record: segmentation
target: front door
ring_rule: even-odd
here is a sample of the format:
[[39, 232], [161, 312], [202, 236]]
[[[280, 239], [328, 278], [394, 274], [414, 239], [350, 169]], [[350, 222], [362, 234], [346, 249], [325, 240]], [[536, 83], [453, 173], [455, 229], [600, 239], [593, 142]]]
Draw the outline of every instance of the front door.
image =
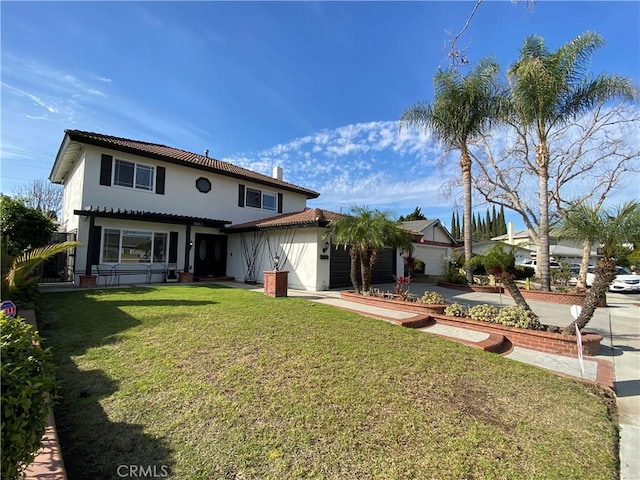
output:
[[194, 277], [198, 278], [207, 277], [222, 277], [226, 275], [227, 236], [223, 235], [203, 234], [196, 233], [194, 246], [195, 250], [194, 255]]

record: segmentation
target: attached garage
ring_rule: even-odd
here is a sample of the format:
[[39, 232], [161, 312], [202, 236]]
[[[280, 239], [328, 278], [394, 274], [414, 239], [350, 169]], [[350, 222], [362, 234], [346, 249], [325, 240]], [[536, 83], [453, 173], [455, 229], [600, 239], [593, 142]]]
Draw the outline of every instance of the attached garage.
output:
[[[351, 260], [348, 249], [345, 250], [342, 246], [331, 246], [330, 259], [330, 289], [334, 288], [351, 287], [350, 272], [350, 268]], [[380, 254], [374, 266], [372, 274], [372, 284], [389, 283], [395, 281], [394, 277], [397, 265], [397, 256], [394, 248], [385, 248]], [[358, 272], [359, 282], [361, 282], [360, 272]]]

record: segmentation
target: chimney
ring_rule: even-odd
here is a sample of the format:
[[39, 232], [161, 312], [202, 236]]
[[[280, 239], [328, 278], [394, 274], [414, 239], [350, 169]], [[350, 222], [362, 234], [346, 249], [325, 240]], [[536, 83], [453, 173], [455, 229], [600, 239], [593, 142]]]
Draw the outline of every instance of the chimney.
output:
[[279, 166], [274, 166], [273, 169], [272, 178], [282, 181], [283, 179], [283, 168]]
[[513, 228], [513, 222], [508, 222], [507, 228], [508, 242], [506, 243], [513, 244], [513, 233], [514, 235]]

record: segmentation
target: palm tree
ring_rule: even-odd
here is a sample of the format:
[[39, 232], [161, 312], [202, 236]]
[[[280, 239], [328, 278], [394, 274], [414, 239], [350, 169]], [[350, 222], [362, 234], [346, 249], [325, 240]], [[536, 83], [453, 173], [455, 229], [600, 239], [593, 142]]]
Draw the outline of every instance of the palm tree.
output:
[[515, 281], [515, 257], [512, 251], [505, 251], [501, 243], [496, 243], [493, 247], [492, 246], [480, 260], [484, 266], [486, 271], [500, 280], [507, 289], [517, 305], [521, 306], [532, 314], [537, 317], [528, 304], [522, 295]]
[[[472, 258], [472, 226], [471, 222], [472, 210], [471, 169], [472, 163], [469, 147], [470, 143], [486, 130], [497, 114], [498, 108], [497, 94], [495, 79], [500, 67], [493, 60], [486, 58], [481, 61], [465, 78], [456, 69], [438, 70], [434, 77], [435, 95], [433, 104], [422, 102], [411, 107], [402, 114], [399, 128], [416, 127], [431, 131], [434, 137], [446, 144], [448, 150], [455, 149], [460, 151], [460, 165], [462, 172], [463, 196], [463, 223], [465, 259]], [[473, 268], [466, 264], [465, 269], [468, 283], [473, 283]]]
[[630, 80], [620, 76], [602, 74], [593, 78], [585, 71], [595, 51], [604, 43], [602, 37], [597, 33], [587, 32], [562, 45], [556, 52], [549, 52], [541, 36], [534, 35], [526, 38], [518, 61], [509, 69], [511, 120], [533, 132], [536, 138], [535, 165], [539, 179], [538, 267], [541, 275], [541, 289], [549, 292], [551, 281], [549, 263], [549, 198], [548, 187], [550, 154], [547, 140], [550, 132], [592, 109], [597, 103], [620, 97], [634, 98], [634, 90]]
[[[352, 215], [344, 216], [334, 220], [330, 223], [327, 235], [332, 238], [333, 243], [349, 248], [351, 260], [350, 277], [355, 293], [365, 292], [369, 290], [371, 286], [372, 271], [380, 252], [385, 246], [399, 248], [406, 252], [410, 252], [413, 248], [411, 244], [413, 237], [411, 233], [401, 228], [391, 217], [390, 212], [373, 211], [365, 207], [357, 207], [352, 208]], [[360, 290], [358, 278], [358, 267], [360, 267], [360, 273], [362, 280], [362, 290]]]
[[592, 239], [595, 243], [599, 244], [602, 255], [595, 268], [595, 275], [592, 287], [584, 299], [581, 312], [576, 321], [567, 328], [570, 333], [575, 333], [575, 327], [582, 329], [591, 319], [600, 299], [604, 297], [609, 286], [617, 274], [615, 256], [620, 247], [640, 231], [640, 203], [634, 201], [626, 203], [612, 211], [607, 211], [584, 204], [578, 204], [569, 208], [561, 221], [553, 230], [554, 235], [577, 240], [585, 240]]

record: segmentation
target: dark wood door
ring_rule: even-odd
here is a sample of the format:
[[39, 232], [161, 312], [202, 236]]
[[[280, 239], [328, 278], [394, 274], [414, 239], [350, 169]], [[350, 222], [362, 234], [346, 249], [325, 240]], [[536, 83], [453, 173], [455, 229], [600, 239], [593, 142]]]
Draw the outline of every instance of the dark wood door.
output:
[[203, 234], [195, 234], [194, 255], [194, 277], [198, 278], [207, 277], [222, 277], [226, 275], [227, 236], [223, 235]]

